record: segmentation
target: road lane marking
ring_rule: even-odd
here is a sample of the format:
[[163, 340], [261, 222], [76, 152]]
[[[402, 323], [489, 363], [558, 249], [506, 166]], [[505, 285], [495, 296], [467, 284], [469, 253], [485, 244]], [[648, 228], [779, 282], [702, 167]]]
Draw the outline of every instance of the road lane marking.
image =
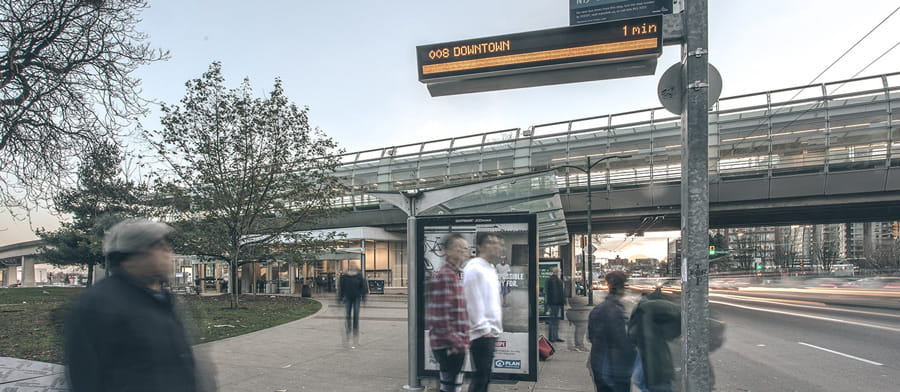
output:
[[722, 297], [727, 298], [747, 301], [756, 302], [777, 303], [791, 305], [807, 305], [807, 307], [826, 307], [827, 304], [820, 302], [807, 301], [775, 298], [766, 298], [745, 296], [721, 294], [710, 294], [710, 296]]
[[878, 366], [882, 366], [884, 364], [851, 355], [832, 350], [825, 348], [802, 342], [798, 342], [799, 344], [817, 349], [849, 358], [853, 359], [874, 365]]
[[788, 315], [798, 317], [814, 319], [818, 320], [829, 321], [851, 325], [860, 326], [889, 331], [894, 332], [900, 332], [900, 329], [874, 324], [870, 324], [840, 319], [791, 312], [760, 308], [718, 301], [708, 301], [711, 303], [758, 311], [765, 312]]
[[[735, 295], [710, 294], [710, 296], [720, 297], [737, 300], [751, 302], [774, 303], [786, 306], [822, 310], [827, 310], [837, 312], [851, 313], [893, 318], [900, 318], [900, 314], [894, 314], [864, 311], [834, 307], [824, 303], [814, 302], [809, 302], [820, 305], [813, 306], [789, 303], [779, 299], [770, 299], [758, 297], [750, 297]], [[806, 301], [796, 301], [799, 302], [808, 302]]]

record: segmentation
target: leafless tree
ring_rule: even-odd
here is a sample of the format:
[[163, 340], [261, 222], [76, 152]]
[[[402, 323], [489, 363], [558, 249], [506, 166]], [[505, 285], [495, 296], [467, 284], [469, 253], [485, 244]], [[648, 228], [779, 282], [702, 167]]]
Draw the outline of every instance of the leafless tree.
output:
[[885, 241], [877, 247], [870, 258], [866, 259], [866, 267], [880, 271], [896, 271], [900, 270], [900, 241], [896, 240], [892, 240], [890, 241]]
[[146, 0], [0, 0], [0, 202], [5, 207], [30, 207], [36, 202], [49, 200], [74, 171], [83, 152], [121, 133], [147, 109], [138, 94], [140, 81], [132, 74], [141, 65], [168, 58], [168, 52], [151, 48], [145, 34], [136, 30], [140, 11], [147, 7]]

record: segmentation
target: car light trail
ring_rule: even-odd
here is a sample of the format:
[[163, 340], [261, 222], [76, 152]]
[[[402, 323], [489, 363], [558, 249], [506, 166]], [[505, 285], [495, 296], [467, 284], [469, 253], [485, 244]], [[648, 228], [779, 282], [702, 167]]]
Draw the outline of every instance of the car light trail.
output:
[[797, 317], [840, 323], [877, 329], [900, 333], [900, 329], [881, 325], [864, 323], [828, 317], [818, 316], [800, 313], [755, 307], [719, 301], [708, 301], [711, 303], [715, 303], [721, 305], [735, 307], [745, 309], [771, 313], [787, 315]]

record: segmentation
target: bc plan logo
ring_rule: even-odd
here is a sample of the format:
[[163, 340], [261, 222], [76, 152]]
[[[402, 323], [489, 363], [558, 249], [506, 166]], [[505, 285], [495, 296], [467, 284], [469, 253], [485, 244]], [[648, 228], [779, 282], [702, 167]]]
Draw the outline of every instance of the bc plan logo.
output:
[[494, 361], [494, 367], [500, 369], [521, 369], [521, 360], [516, 360], [498, 359]]

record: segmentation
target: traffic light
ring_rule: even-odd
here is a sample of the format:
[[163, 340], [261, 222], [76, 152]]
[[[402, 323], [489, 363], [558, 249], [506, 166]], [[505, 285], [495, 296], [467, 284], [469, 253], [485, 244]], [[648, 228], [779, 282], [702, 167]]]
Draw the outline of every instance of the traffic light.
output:
[[715, 256], [716, 254], [716, 248], [714, 245], [710, 245], [712, 246], [709, 246], [709, 250], [708, 252], [709, 256]]
[[900, 222], [896, 221], [895, 221], [893, 222], [892, 223], [892, 238], [896, 239], [900, 237]]

